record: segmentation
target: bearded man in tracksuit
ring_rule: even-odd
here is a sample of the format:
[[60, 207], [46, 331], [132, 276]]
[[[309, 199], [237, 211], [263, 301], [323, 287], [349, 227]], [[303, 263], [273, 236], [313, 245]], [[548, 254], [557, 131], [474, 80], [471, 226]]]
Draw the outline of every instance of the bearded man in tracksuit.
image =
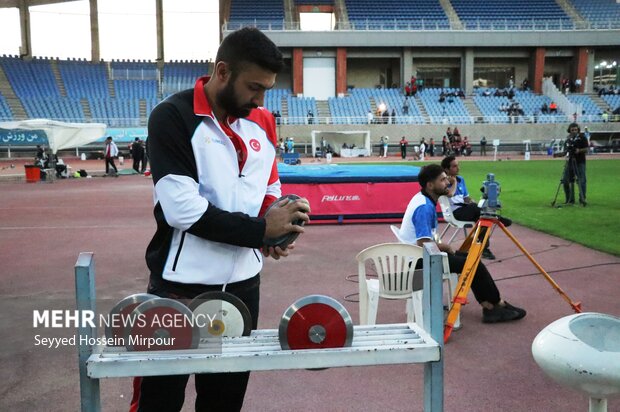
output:
[[[303, 232], [303, 228], [291, 223], [299, 219], [308, 222], [309, 205], [304, 199], [272, 208], [266, 216], [264, 210], [282, 194], [276, 164], [277, 138], [274, 119], [270, 112], [262, 107], [265, 91], [273, 87], [277, 74], [283, 67], [282, 55], [273, 42], [257, 29], [245, 28], [226, 36], [218, 51], [213, 74], [198, 79], [193, 90], [187, 90], [171, 96], [158, 105], [150, 115], [148, 127], [149, 138], [148, 151], [154, 183], [155, 215], [157, 230], [146, 251], [146, 261], [151, 273], [147, 292], [160, 296], [178, 299], [190, 299], [207, 291], [224, 290], [237, 296], [245, 303], [252, 315], [252, 329], [256, 329], [258, 318], [260, 273], [265, 257], [279, 258], [288, 256], [292, 245], [284, 249], [264, 246], [265, 239], [278, 237], [291, 232]], [[196, 410], [235, 411], [241, 409], [250, 373], [196, 374]], [[132, 408], [142, 411], [181, 411], [188, 375], [137, 378]]]

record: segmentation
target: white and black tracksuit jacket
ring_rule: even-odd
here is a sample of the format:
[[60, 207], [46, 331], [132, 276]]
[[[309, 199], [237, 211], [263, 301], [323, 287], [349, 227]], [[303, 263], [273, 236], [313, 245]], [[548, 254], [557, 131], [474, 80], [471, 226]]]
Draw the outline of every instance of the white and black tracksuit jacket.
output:
[[204, 93], [204, 85], [208, 80], [208, 76], [197, 80], [194, 90], [187, 90], [169, 97], [154, 108], [148, 122], [148, 152], [154, 184], [154, 213], [157, 224], [157, 230], [147, 249], [146, 260], [153, 280], [162, 279], [177, 283], [216, 285], [242, 281], [254, 276], [262, 270], [263, 257], [258, 249], [262, 246], [266, 222], [259, 216], [281, 193], [276, 164], [276, 137], [274, 117], [264, 108], [254, 109], [247, 118], [238, 119], [228, 118], [225, 124], [220, 124], [214, 116]]

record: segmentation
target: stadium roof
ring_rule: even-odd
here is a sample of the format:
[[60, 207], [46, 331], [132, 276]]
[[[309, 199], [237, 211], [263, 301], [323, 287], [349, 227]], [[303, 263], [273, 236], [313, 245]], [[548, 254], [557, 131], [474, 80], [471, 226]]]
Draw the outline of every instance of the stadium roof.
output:
[[0, 0], [0, 8], [20, 7], [20, 3], [24, 2], [29, 6], [37, 6], [50, 4], [68, 2], [73, 0], [23, 0], [25, 1], [19, 0]]

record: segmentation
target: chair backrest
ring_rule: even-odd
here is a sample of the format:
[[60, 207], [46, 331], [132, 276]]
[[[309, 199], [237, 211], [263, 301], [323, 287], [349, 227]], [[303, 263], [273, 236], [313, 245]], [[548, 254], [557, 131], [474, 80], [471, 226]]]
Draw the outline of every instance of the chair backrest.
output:
[[397, 226], [393, 225], [390, 225], [390, 228], [397, 239], [399, 243], [408, 243], [404, 241], [400, 235], [400, 230]]
[[369, 260], [373, 263], [378, 277], [380, 289], [379, 293], [381, 297], [394, 299], [403, 298], [410, 298], [414, 287], [414, 277], [415, 267], [419, 259], [422, 259], [423, 252], [421, 247], [409, 244], [399, 243], [385, 243], [372, 246], [363, 250], [357, 255], [359, 280], [361, 289], [365, 289], [366, 279], [366, 265]]
[[438, 202], [442, 211], [443, 217], [446, 222], [454, 226], [461, 227], [465, 226], [465, 224], [470, 224], [473, 222], [466, 222], [458, 220], [454, 217], [449, 198], [446, 196], [439, 196]]

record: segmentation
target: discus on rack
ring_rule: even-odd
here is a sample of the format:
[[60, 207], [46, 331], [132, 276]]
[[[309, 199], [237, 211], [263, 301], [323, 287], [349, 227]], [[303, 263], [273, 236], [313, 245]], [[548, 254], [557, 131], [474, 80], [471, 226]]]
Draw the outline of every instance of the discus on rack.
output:
[[313, 349], [346, 347], [351, 346], [353, 338], [353, 321], [345, 307], [336, 300], [330, 297], [322, 295], [309, 295], [298, 300], [294, 303], [284, 312], [279, 325], [279, 339], [282, 349]]
[[[284, 250], [289, 245], [296, 240], [300, 233], [296, 232], [290, 232], [281, 236], [274, 238], [265, 239], [265, 245], [268, 246], [279, 247]], [[288, 199], [289, 203], [301, 199], [301, 197], [297, 195], [293, 194], [289, 194], [281, 197], [269, 206], [265, 213], [266, 216], [272, 208], [277, 207], [283, 207], [279, 205], [282, 200]], [[298, 219], [292, 222], [293, 224], [304, 227], [305, 223], [302, 219]]]
[[197, 348], [200, 338], [200, 331], [189, 308], [179, 301], [166, 298], [156, 298], [144, 302], [137, 306], [131, 314], [131, 321], [125, 332], [125, 347], [130, 351], [180, 350]]
[[157, 298], [159, 296], [145, 293], [138, 293], [126, 297], [120, 301], [110, 310], [105, 329], [105, 336], [113, 343], [108, 346], [123, 346], [123, 341], [125, 334], [125, 328], [129, 323], [128, 319], [130, 315], [137, 306], [146, 301]]
[[189, 307], [200, 330], [200, 338], [206, 339], [229, 337], [249, 336], [252, 329], [252, 320], [251, 315], [247, 307], [241, 299], [229, 293], [221, 291], [210, 291], [199, 295], [190, 302]]

